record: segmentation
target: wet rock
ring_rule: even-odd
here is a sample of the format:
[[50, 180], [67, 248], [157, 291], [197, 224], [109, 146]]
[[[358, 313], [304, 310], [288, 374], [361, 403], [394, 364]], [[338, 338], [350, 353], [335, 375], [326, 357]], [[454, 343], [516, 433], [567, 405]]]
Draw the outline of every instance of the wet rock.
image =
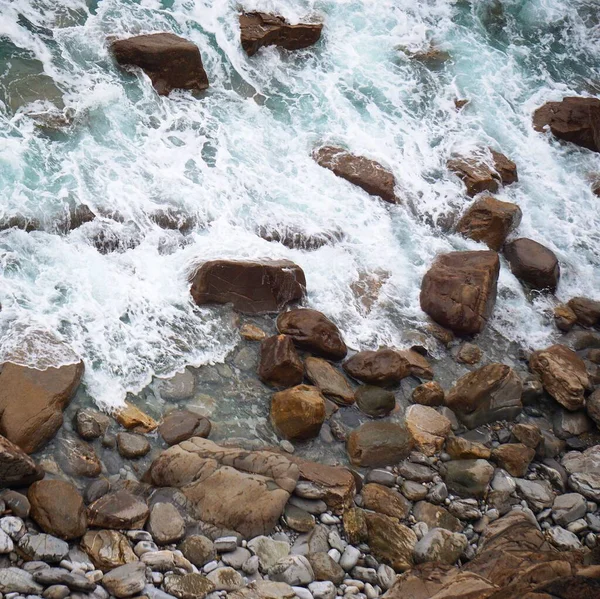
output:
[[159, 387], [159, 392], [161, 397], [166, 400], [175, 401], [190, 399], [194, 396], [197, 384], [195, 374], [186, 368], [183, 372], [178, 373], [169, 379], [161, 381]]
[[419, 540], [415, 546], [414, 555], [416, 563], [431, 562], [440, 562], [446, 564], [454, 564], [458, 559], [466, 548], [468, 544], [468, 540], [466, 536], [462, 534], [449, 531], [443, 528], [434, 528], [427, 533], [423, 538]]
[[82, 497], [74, 486], [64, 481], [56, 480], [43, 480], [35, 483], [28, 489], [28, 496], [31, 506], [31, 516], [45, 532], [63, 539], [68, 540], [79, 538], [84, 534], [87, 528], [87, 519], [85, 507]]
[[283, 582], [292, 586], [304, 586], [314, 581], [314, 573], [308, 559], [302, 555], [291, 555], [280, 559], [280, 560], [268, 570], [269, 579], [278, 582]]
[[323, 25], [318, 23], [302, 23], [294, 25], [289, 24], [283, 17], [277, 15], [258, 12], [241, 13], [239, 19], [241, 34], [241, 45], [248, 56], [254, 55], [261, 47], [275, 45], [288, 50], [296, 50], [308, 47], [316, 43], [320, 38]]
[[473, 203], [463, 215], [457, 225], [456, 231], [466, 237], [486, 244], [492, 250], [499, 251], [511, 231], [517, 228], [521, 221], [522, 215], [521, 209], [515, 204], [498, 200], [487, 194]]
[[192, 279], [191, 295], [198, 305], [217, 303], [221, 304], [232, 303], [234, 309], [242, 313], [255, 314], [278, 312], [288, 303], [302, 299], [305, 295], [306, 281], [304, 273], [300, 267], [287, 260], [272, 261], [268, 260], [256, 261], [215, 260], [206, 262], [197, 270]]
[[5, 568], [0, 568], [0, 592], [5, 593], [14, 593], [26, 595], [41, 595], [43, 589], [42, 585], [35, 582], [31, 573], [16, 567], [9, 567]]
[[105, 495], [93, 503], [88, 508], [88, 521], [90, 525], [98, 528], [119, 529], [141, 529], [146, 521], [149, 511], [145, 502], [125, 490], [115, 492]]
[[568, 306], [575, 314], [577, 319], [577, 323], [585, 327], [592, 327], [597, 325], [600, 321], [600, 301], [596, 301], [583, 297], [575, 297], [568, 301]]
[[522, 282], [532, 289], [542, 291], [547, 290], [554, 293], [558, 285], [560, 274], [560, 266], [556, 255], [549, 249], [536, 241], [525, 238], [519, 238], [506, 244], [503, 251], [513, 274]]
[[43, 477], [44, 473], [26, 453], [16, 445], [4, 437], [0, 435], [0, 488], [25, 486]]
[[501, 467], [514, 477], [523, 477], [527, 473], [528, 467], [535, 455], [535, 450], [520, 443], [508, 443], [500, 446], [492, 452], [492, 458]]
[[292, 388], [274, 394], [271, 402], [270, 417], [273, 426], [279, 435], [287, 439], [296, 440], [308, 439], [317, 436], [325, 418], [325, 405], [324, 398], [316, 387], [305, 385], [299, 385]]
[[102, 584], [110, 594], [120, 599], [138, 595], [144, 588], [146, 584], [146, 565], [140, 562], [134, 562], [118, 567], [105, 574], [102, 580]]
[[344, 370], [352, 377], [367, 384], [376, 385], [385, 387], [397, 385], [403, 379], [410, 375], [410, 365], [407, 359], [399, 352], [388, 348], [384, 348], [376, 351], [363, 351], [356, 354], [346, 361], [343, 366]]
[[546, 481], [539, 481], [520, 479], [515, 479], [515, 481], [519, 495], [523, 497], [534, 511], [539, 511], [552, 506], [554, 499], [554, 495], [550, 484]]
[[40, 370], [6, 362], [0, 372], [0, 432], [10, 441], [29, 454], [38, 450], [54, 437], [63, 422], [63, 410], [68, 406], [78, 387], [84, 370], [83, 362], [55, 368]]
[[366, 518], [368, 533], [368, 543], [373, 555], [399, 572], [409, 569], [413, 563], [413, 551], [418, 539], [413, 531], [393, 518], [380, 514], [366, 512]]
[[169, 503], [156, 503], [151, 509], [147, 524], [147, 528], [154, 540], [159, 545], [165, 545], [175, 543], [182, 539], [185, 534], [185, 524], [184, 520], [175, 506]]
[[487, 493], [488, 486], [494, 473], [494, 468], [490, 463], [482, 459], [474, 460], [453, 460], [444, 464], [444, 480], [451, 491], [462, 497], [471, 497], [484, 498]]
[[121, 456], [131, 459], [141, 457], [147, 454], [150, 450], [150, 443], [144, 436], [133, 433], [117, 433], [117, 444], [118, 450]]
[[423, 278], [420, 297], [421, 308], [439, 324], [461, 335], [471, 335], [481, 332], [491, 315], [495, 304], [500, 263], [497, 254], [492, 251], [466, 251], [439, 255]]
[[533, 117], [533, 125], [536, 130], [542, 132], [548, 128], [554, 136], [561, 140], [573, 143], [596, 152], [600, 151], [600, 100], [595, 98], [579, 97], [565, 97], [562, 101], [546, 103], [535, 111]]
[[388, 203], [398, 203], [395, 193], [395, 178], [392, 172], [388, 170], [378, 163], [365, 157], [352, 154], [342, 148], [330, 146], [324, 146], [314, 152], [313, 157], [319, 165], [330, 170], [337, 176], [343, 178], [362, 189], [371, 195], [379, 197]]
[[[407, 361], [410, 375], [420, 379], [433, 379], [433, 371], [431, 365], [423, 354], [419, 351], [415, 351], [415, 349], [398, 351], [399, 354]], [[423, 349], [425, 352], [424, 348], [417, 347], [417, 349]]]
[[545, 389], [556, 401], [569, 410], [576, 410], [584, 407], [584, 394], [590, 387], [590, 383], [584, 362], [577, 354], [565, 346], [561, 345], [554, 345], [546, 349], [534, 352], [530, 357], [529, 366], [532, 371], [540, 376]]
[[46, 534], [35, 534], [27, 533], [18, 541], [18, 546], [21, 552], [31, 560], [38, 561], [43, 561], [49, 563], [58, 563], [65, 558], [69, 551], [69, 547], [68, 543], [53, 536]]
[[102, 436], [106, 431], [110, 423], [110, 418], [98, 411], [90, 408], [78, 410], [75, 419], [75, 423], [79, 436], [86, 440], [93, 440]]
[[457, 362], [472, 365], [480, 362], [482, 356], [482, 352], [480, 348], [476, 345], [471, 343], [465, 343], [461, 345], [456, 357]]
[[247, 323], [240, 328], [240, 334], [245, 340], [250, 341], [261, 341], [266, 338], [266, 333], [257, 326]]
[[174, 445], [193, 437], [200, 437], [205, 438], [209, 436], [211, 429], [211, 422], [206, 418], [193, 412], [186, 410], [177, 410], [166, 415], [159, 427], [159, 433], [168, 445]]
[[376, 386], [368, 385], [362, 385], [356, 390], [355, 395], [356, 403], [360, 410], [370, 416], [376, 418], [384, 417], [394, 410], [396, 403], [394, 393]]
[[363, 499], [363, 507], [370, 510], [402, 520], [408, 516], [411, 507], [410, 502], [397, 492], [382, 485], [374, 483], [369, 483], [363, 487], [361, 494]]
[[474, 459], [489, 459], [491, 456], [491, 450], [484, 445], [480, 443], [470, 441], [462, 437], [451, 436], [446, 439], [446, 452], [453, 460]]
[[86, 504], [92, 503], [107, 493], [110, 489], [110, 484], [108, 480], [104, 478], [101, 478], [91, 482], [86, 488], [84, 494], [84, 500]]
[[75, 438], [69, 439], [61, 439], [59, 444], [60, 450], [57, 455], [58, 462], [63, 470], [68, 474], [75, 476], [94, 478], [100, 475], [102, 468], [102, 464], [94, 449], [90, 444]]
[[445, 395], [443, 388], [437, 381], [430, 381], [417, 386], [412, 393], [412, 401], [416, 404], [425, 406], [436, 407], [442, 405], [444, 401]]
[[154, 87], [159, 95], [168, 95], [174, 89], [181, 89], [199, 91], [206, 89], [209, 85], [198, 47], [192, 42], [171, 33], [155, 33], [155, 34], [135, 36], [127, 39], [114, 41], [111, 45], [111, 49], [116, 60], [121, 66], [135, 66], [141, 68], [151, 80]]
[[554, 310], [554, 317], [555, 323], [558, 329], [562, 331], [566, 332], [570, 331], [577, 321], [577, 316], [575, 313], [568, 305], [561, 304], [556, 306]]
[[89, 557], [96, 568], [106, 572], [123, 565], [137, 561], [137, 557], [131, 548], [127, 538], [122, 534], [113, 530], [95, 530], [86, 532], [81, 541], [81, 547]]
[[431, 456], [440, 451], [444, 444], [445, 438], [451, 433], [451, 422], [444, 416], [440, 414], [433, 408], [417, 404], [409, 406], [406, 411], [405, 418], [406, 427], [414, 440], [416, 448], [427, 456]]
[[305, 362], [306, 366], [306, 376], [321, 392], [324, 396], [330, 399], [339, 405], [351, 405], [355, 399], [353, 389], [343, 375], [330, 364], [321, 358], [308, 357]]
[[414, 441], [412, 436], [404, 426], [390, 422], [367, 422], [356, 429], [348, 436], [347, 451], [353, 465], [367, 467], [377, 467], [395, 464], [407, 456], [414, 447]]
[[474, 196], [481, 192], [486, 191], [493, 193], [497, 192], [501, 184], [508, 185], [518, 180], [516, 165], [502, 154], [490, 149], [491, 158], [482, 156], [462, 157], [456, 157], [448, 160], [448, 168], [452, 171], [462, 180], [466, 187], [468, 196]]
[[288, 387], [299, 385], [302, 381], [304, 377], [304, 367], [294, 346], [292, 339], [286, 335], [275, 335], [262, 341], [261, 346], [260, 362], [258, 370], [259, 377], [264, 383], [279, 387]]
[[462, 422], [471, 428], [499, 420], [512, 420], [519, 414], [522, 408], [521, 400], [522, 388], [522, 382], [518, 375], [508, 366], [496, 363], [487, 365], [465, 375], [458, 380], [446, 396], [446, 405], [453, 410]]
[[200, 535], [190, 535], [184, 539], [178, 548], [191, 563], [198, 568], [200, 568], [209, 562], [215, 560], [217, 555], [214, 544], [211, 540], [204, 536]]
[[314, 575], [314, 580], [319, 581], [330, 581], [337, 585], [341, 584], [345, 575], [344, 569], [330, 557], [327, 553], [322, 552], [320, 553], [311, 553], [306, 556], [312, 568]]
[[119, 424], [128, 430], [134, 430], [134, 432], [143, 433], [147, 433], [153, 431], [158, 427], [158, 423], [148, 415], [132, 404], [124, 401], [124, 407], [115, 412], [115, 418]]

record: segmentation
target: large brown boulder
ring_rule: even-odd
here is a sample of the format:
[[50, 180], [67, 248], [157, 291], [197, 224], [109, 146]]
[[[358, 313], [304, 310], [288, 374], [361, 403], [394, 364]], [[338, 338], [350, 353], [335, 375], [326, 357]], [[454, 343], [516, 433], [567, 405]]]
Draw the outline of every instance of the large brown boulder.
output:
[[485, 243], [489, 248], [498, 251], [504, 243], [509, 233], [519, 225], [522, 217], [522, 212], [518, 205], [508, 202], [500, 201], [489, 195], [485, 195], [473, 203], [464, 214], [457, 225], [457, 232], [473, 240]]
[[274, 394], [271, 402], [270, 417], [273, 426], [279, 435], [287, 439], [296, 440], [308, 439], [317, 436], [326, 417], [325, 401], [319, 390], [315, 387], [307, 385], [300, 385]]
[[584, 361], [573, 351], [565, 346], [557, 344], [546, 349], [533, 352], [529, 361], [530, 370], [541, 377], [544, 388], [555, 400], [568, 410], [574, 411], [583, 408], [585, 393], [591, 389], [591, 385]]
[[399, 352], [389, 348], [384, 348], [376, 351], [363, 351], [359, 352], [350, 358], [344, 363], [343, 368], [349, 375], [358, 380], [369, 384], [387, 387], [396, 385], [404, 378], [410, 375], [411, 371], [409, 361]]
[[506, 244], [503, 251], [513, 274], [521, 281], [533, 289], [541, 291], [547, 290], [552, 292], [556, 290], [560, 275], [560, 266], [556, 255], [549, 249], [536, 241], [525, 238], [519, 238]]
[[288, 50], [296, 50], [308, 47], [316, 43], [320, 38], [323, 25], [318, 23], [304, 23], [291, 25], [281, 16], [258, 12], [242, 13], [239, 18], [241, 33], [241, 45], [248, 56], [252, 56], [263, 46], [276, 45]]
[[292, 338], [296, 346], [326, 359], [337, 361], [343, 359], [347, 353], [346, 345], [337, 326], [322, 313], [311, 309], [293, 309], [279, 315], [277, 319], [277, 327], [280, 333], [287, 335]]
[[290, 387], [301, 383], [304, 376], [304, 368], [301, 360], [298, 355], [291, 338], [285, 335], [275, 335], [264, 340], [261, 344], [261, 351], [258, 372], [259, 377], [264, 383], [279, 387]]
[[571, 142], [582, 147], [598, 152], [600, 151], [600, 100], [596, 98], [576, 97], [565, 97], [562, 101], [546, 103], [535, 111], [533, 117], [533, 125], [536, 130], [542, 132], [548, 127], [554, 136], [561, 140]]
[[321, 166], [330, 170], [337, 176], [343, 178], [362, 189], [371, 195], [378, 196], [385, 201], [391, 203], [397, 203], [397, 198], [395, 194], [395, 178], [393, 174], [377, 162], [361, 156], [356, 156], [341, 148], [329, 146], [324, 146], [313, 153], [314, 160]]
[[193, 438], [167, 449], [155, 460], [146, 475], [146, 479], [155, 486], [180, 488], [188, 500], [190, 512], [193, 516], [213, 525], [236, 531], [248, 538], [270, 533], [277, 523], [291, 494], [294, 490], [299, 476], [299, 468], [283, 455], [269, 451], [249, 451], [237, 448], [223, 447], [205, 439]]
[[84, 370], [83, 362], [41, 370], [9, 363], [4, 364], [0, 373], [0, 433], [27, 453], [34, 453], [52, 439], [63, 423], [63, 410], [68, 406], [78, 387]]
[[597, 325], [600, 321], [600, 301], [596, 301], [585, 297], [575, 297], [568, 301], [568, 307], [573, 311], [576, 316], [576, 322], [582, 326], [587, 327], [592, 327]]
[[347, 450], [351, 463], [357, 466], [368, 467], [377, 467], [397, 464], [401, 460], [408, 456], [414, 445], [414, 439], [404, 425], [391, 422], [367, 422], [351, 432], [347, 442]]
[[0, 488], [26, 486], [44, 477], [44, 470], [38, 467], [33, 460], [19, 447], [4, 437], [0, 436]]
[[243, 313], [256, 314], [278, 312], [288, 303], [299, 300], [305, 295], [306, 281], [304, 273], [300, 267], [287, 260], [236, 261], [232, 260], [214, 260], [205, 263], [193, 274], [191, 292], [194, 301], [199, 305], [214, 303], [232, 303], [235, 310]]
[[114, 493], [107, 494], [94, 501], [88, 508], [88, 521], [90, 525], [99, 528], [115, 529], [119, 530], [144, 528], [143, 527], [149, 514], [149, 510], [145, 502], [138, 497], [124, 490], [121, 490]]
[[365, 512], [368, 535], [368, 545], [375, 556], [398, 572], [402, 572], [411, 568], [413, 564], [413, 552], [418, 539], [412, 530], [395, 519], [379, 513]]
[[491, 315], [496, 301], [497, 287], [500, 265], [497, 253], [492, 251], [468, 251], [464, 252], [453, 252], [439, 256], [425, 275], [421, 284], [420, 302], [422, 310], [428, 314], [439, 324], [459, 335], [473, 335], [482, 331]]
[[111, 48], [117, 62], [122, 66], [135, 66], [140, 68], [149, 76], [156, 91], [161, 95], [167, 95], [174, 89], [181, 89], [199, 91], [208, 88], [209, 84], [198, 47], [192, 42], [171, 33], [157, 33], [146, 35], [141, 35], [113, 42]]
[[493, 363], [468, 373], [459, 379], [447, 394], [445, 400], [446, 406], [453, 410], [460, 420], [470, 428], [500, 420], [512, 420], [522, 411], [521, 397], [522, 393], [522, 382], [520, 378], [508, 365]]

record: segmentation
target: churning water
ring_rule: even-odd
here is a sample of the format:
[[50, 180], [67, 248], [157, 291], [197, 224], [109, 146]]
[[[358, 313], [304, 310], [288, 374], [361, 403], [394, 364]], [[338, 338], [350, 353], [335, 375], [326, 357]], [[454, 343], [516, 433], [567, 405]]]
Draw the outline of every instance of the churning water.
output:
[[[402, 332], [425, 321], [418, 299], [421, 278], [437, 252], [481, 246], [445, 231], [441, 225], [467, 205], [461, 185], [444, 167], [449, 154], [492, 145], [518, 164], [520, 182], [501, 191], [499, 198], [519, 204], [524, 216], [517, 235], [534, 238], [557, 252], [563, 269], [557, 297], [563, 301], [576, 294], [600, 298], [600, 203], [590, 190], [590, 177], [600, 171], [599, 155], [562, 144], [532, 130], [531, 113], [542, 103], [569, 95], [600, 95], [600, 4], [593, 0], [244, 0], [243, 8], [279, 13], [293, 22], [308, 18], [325, 22], [323, 37], [315, 47], [292, 54], [270, 47], [249, 58], [241, 51], [237, 18], [241, 3], [223, 0], [0, 0], [0, 218], [28, 221], [34, 231], [12, 228], [0, 231], [0, 361], [9, 355], [39, 367], [84, 358], [88, 392], [103, 406], [117, 405], [128, 391], [138, 391], [154, 376], [168, 376], [184, 366], [221, 360], [237, 341], [229, 310], [193, 307], [186, 277], [197, 262], [219, 257], [272, 257], [292, 259], [304, 268], [308, 282], [308, 304], [335, 319], [353, 348], [406, 343]], [[107, 39], [168, 30], [197, 43], [212, 87], [200, 98], [179, 91], [160, 98], [142, 73], [122, 73], [109, 56]], [[343, 145], [394, 170], [403, 204], [390, 207], [313, 163], [310, 150], [322, 142]], [[550, 343], [554, 331], [547, 314], [551, 299], [530, 300], [504, 264], [492, 329], [531, 348]], [[335, 240], [312, 251], [293, 249], [262, 239], [260, 231], [301, 233]], [[407, 53], [426, 50], [432, 45], [450, 53], [450, 61], [429, 65], [409, 58]], [[99, 218], [70, 231], [63, 223], [78, 205], [87, 205]], [[55, 119], [64, 108], [72, 123], [64, 132], [39, 127], [40, 118]], [[374, 304], [367, 306], [356, 296], [359, 285], [381, 288]], [[158, 227], [156, 213], [178, 218], [185, 232]], [[73, 355], [43, 335], [23, 348], [35, 330], [49, 331], [73, 350]], [[471, 103], [458, 113], [454, 98], [469, 98]]]

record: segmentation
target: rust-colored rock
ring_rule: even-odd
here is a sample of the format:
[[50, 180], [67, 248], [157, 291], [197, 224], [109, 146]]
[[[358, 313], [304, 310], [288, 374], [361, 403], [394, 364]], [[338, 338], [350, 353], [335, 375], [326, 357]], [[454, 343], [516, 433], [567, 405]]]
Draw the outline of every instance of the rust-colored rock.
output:
[[336, 176], [340, 177], [361, 188], [369, 194], [374, 196], [378, 196], [385, 201], [391, 203], [398, 203], [395, 193], [395, 179], [394, 174], [377, 162], [361, 156], [356, 156], [341, 148], [329, 146], [325, 146], [317, 150], [312, 155], [319, 165], [332, 171]]
[[157, 33], [146, 35], [141, 35], [113, 42], [111, 48], [115, 58], [121, 66], [135, 66], [140, 68], [149, 76], [156, 91], [161, 95], [167, 95], [174, 89], [181, 89], [199, 91], [208, 88], [209, 84], [198, 47], [192, 42], [171, 33]]
[[214, 260], [205, 263], [197, 270], [192, 279], [191, 293], [194, 300], [198, 305], [217, 303], [221, 304], [232, 303], [234, 309], [242, 313], [255, 314], [278, 312], [288, 303], [299, 300], [305, 295], [306, 281], [304, 273], [300, 267], [287, 260], [238, 261], [234, 260]]
[[265, 383], [278, 387], [290, 387], [301, 383], [304, 376], [304, 367], [291, 338], [285, 335], [275, 335], [264, 340], [261, 344], [261, 348], [260, 361], [258, 371], [259, 378]]
[[548, 127], [554, 136], [561, 140], [573, 143], [596, 152], [600, 152], [600, 100], [596, 98], [578, 97], [565, 97], [562, 101], [546, 103], [535, 111], [533, 117], [533, 125], [536, 130], [542, 132]]
[[44, 477], [44, 470], [38, 467], [33, 460], [19, 447], [4, 437], [0, 436], [0, 488], [15, 487], [26, 486]]
[[568, 305], [575, 314], [577, 319], [577, 323], [585, 327], [592, 327], [597, 325], [600, 321], [600, 302], [583, 297], [576, 297], [569, 300]]
[[4, 364], [0, 373], [0, 434], [29, 454], [38, 450], [54, 437], [63, 422], [63, 410], [69, 405], [80, 383], [84, 370], [83, 362], [74, 364], [41, 370], [9, 363]]
[[280, 314], [277, 320], [277, 326], [280, 333], [287, 335], [293, 340], [296, 346], [323, 358], [335, 361], [343, 359], [347, 353], [346, 345], [337, 326], [322, 313], [311, 309], [295, 309]]
[[277, 433], [287, 439], [298, 440], [308, 439], [314, 437], [318, 434], [325, 419], [325, 400], [317, 388], [309, 385], [300, 385], [274, 394], [271, 402], [270, 419]]
[[349, 375], [358, 380], [369, 384], [387, 387], [396, 385], [403, 379], [411, 374], [411, 365], [403, 354], [390, 348], [384, 348], [376, 351], [365, 351], [359, 352], [350, 358], [344, 363], [343, 368]]
[[399, 351], [397, 352], [407, 361], [410, 374], [411, 375], [417, 378], [424, 379], [432, 379], [434, 375], [433, 370], [428, 360], [420, 353], [412, 349]]
[[492, 452], [492, 459], [502, 468], [508, 472], [512, 476], [520, 478], [524, 477], [527, 472], [529, 464], [533, 459], [535, 455], [535, 450], [521, 443], [508, 443], [500, 446]]
[[404, 426], [391, 422], [367, 422], [351, 432], [347, 442], [347, 452], [353, 465], [367, 467], [377, 467], [397, 464], [401, 460], [408, 456], [414, 445], [414, 440], [412, 436]]
[[364, 508], [370, 510], [401, 520], [405, 519], [410, 512], [411, 506], [410, 502], [402, 495], [396, 491], [380, 484], [370, 483], [364, 486], [361, 492]]
[[554, 318], [557, 328], [565, 332], [570, 331], [577, 321], [577, 315], [569, 306], [564, 304], [560, 304], [554, 308]]
[[417, 540], [416, 534], [408, 527], [400, 523], [394, 518], [379, 513], [365, 512], [368, 534], [368, 544], [375, 556], [398, 572], [402, 572], [411, 568], [413, 564], [413, 553]]
[[484, 445], [480, 443], [473, 442], [461, 437], [451, 436], [446, 439], [446, 453], [448, 453], [452, 459], [456, 460], [475, 459], [489, 459], [491, 456], [491, 450]]
[[405, 420], [407, 429], [413, 437], [417, 449], [428, 456], [433, 456], [442, 449], [445, 439], [451, 432], [451, 421], [431, 407], [416, 404], [408, 407], [406, 411]]
[[494, 167], [500, 178], [503, 185], [508, 185], [518, 181], [517, 165], [505, 155], [490, 148], [489, 149], [492, 156]]
[[517, 169], [515, 164], [502, 154], [489, 148], [491, 158], [487, 156], [455, 157], [448, 161], [448, 168], [456, 174], [465, 184], [468, 196], [474, 196], [484, 191], [497, 192], [501, 184], [506, 185], [518, 181]]
[[513, 273], [517, 278], [531, 288], [537, 290], [554, 292], [557, 288], [560, 276], [560, 266], [556, 255], [549, 249], [536, 241], [525, 238], [519, 238], [506, 244], [503, 251]]
[[158, 423], [151, 417], [129, 402], [124, 402], [124, 407], [115, 412], [115, 418], [119, 424], [128, 430], [133, 430], [139, 433], [145, 433], [153, 431], [158, 427]]
[[473, 203], [464, 214], [457, 225], [456, 231], [468, 238], [485, 243], [491, 249], [498, 251], [504, 243], [509, 233], [519, 225], [522, 217], [521, 209], [516, 204], [498, 200], [487, 194]]
[[497, 253], [492, 251], [466, 251], [439, 255], [423, 278], [420, 296], [421, 309], [428, 314], [439, 324], [461, 335], [473, 335], [482, 331], [491, 315], [495, 304], [500, 265]]
[[241, 33], [241, 45], [248, 56], [254, 55], [261, 47], [275, 45], [288, 50], [296, 50], [308, 47], [316, 43], [320, 38], [323, 25], [318, 23], [304, 23], [291, 25], [281, 16], [258, 12], [242, 13], [239, 18]]
[[306, 360], [306, 373], [307, 377], [321, 392], [326, 397], [330, 399], [339, 405], [350, 405], [354, 403], [355, 399], [354, 392], [348, 381], [339, 371], [326, 361], [320, 358], [308, 357]]
[[441, 385], [435, 381], [430, 381], [417, 386], [412, 393], [412, 401], [416, 404], [433, 407], [440, 406], [444, 403], [445, 394]]

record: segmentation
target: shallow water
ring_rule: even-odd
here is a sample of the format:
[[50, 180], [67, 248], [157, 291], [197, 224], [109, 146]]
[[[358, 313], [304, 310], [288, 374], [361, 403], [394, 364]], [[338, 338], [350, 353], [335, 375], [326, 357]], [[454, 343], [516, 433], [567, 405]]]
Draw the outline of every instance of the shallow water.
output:
[[[279, 12], [292, 21], [311, 17], [325, 21], [324, 38], [314, 47], [294, 54], [267, 47], [250, 59], [240, 50], [236, 1], [0, 0], [0, 220], [18, 215], [41, 230], [30, 232], [14, 228], [0, 232], [0, 357], [41, 366], [84, 358], [86, 391], [100, 406], [111, 407], [147, 386], [154, 376], [167, 377], [185, 366], [219, 362], [239, 343], [234, 319], [228, 309], [195, 308], [190, 301], [187, 277], [197, 263], [216, 257], [272, 257], [292, 259], [304, 268], [308, 282], [308, 304], [335, 319], [352, 348], [410, 344], [405, 333], [426, 321], [417, 301], [421, 279], [436, 253], [480, 245], [443, 231], [439, 225], [467, 205], [460, 183], [444, 168], [448, 155], [490, 144], [518, 163], [520, 182], [501, 191], [500, 198], [518, 203], [524, 214], [517, 236], [532, 237], [556, 251], [562, 264], [559, 300], [582, 294], [600, 299], [600, 200], [590, 192], [589, 177], [600, 171], [599, 155], [551, 140], [531, 128], [531, 113], [543, 102], [572, 94], [600, 94], [600, 8], [595, 0], [463, 1], [247, 0], [244, 8]], [[157, 97], [145, 75], [119, 71], [107, 51], [107, 38], [167, 30], [191, 39], [199, 46], [212, 87], [200, 97], [177, 91], [168, 98]], [[503, 267], [492, 330], [531, 349], [550, 343], [555, 332], [548, 315], [553, 299], [529, 300], [516, 279]], [[310, 151], [320, 143], [338, 143], [390, 166], [397, 178], [402, 205], [388, 206], [314, 164]], [[343, 237], [314, 251], [292, 250], [257, 236], [259, 229]], [[64, 133], [39, 128], [31, 114], [52, 113], [52, 104], [64, 104], [73, 121]], [[426, 50], [431, 43], [450, 53], [451, 61], [430, 66], [410, 59], [403, 50]], [[58, 225], [81, 203], [101, 217], [67, 233]], [[380, 294], [368, 311], [356, 295], [356, 282], [379, 277]], [[152, 218], [159, 211], [169, 211], [188, 225], [186, 233], [161, 229]], [[29, 332], [47, 330], [70, 346], [69, 352], [43, 338], [35, 347], [21, 345]], [[471, 99], [461, 112], [454, 110], [455, 97]]]

